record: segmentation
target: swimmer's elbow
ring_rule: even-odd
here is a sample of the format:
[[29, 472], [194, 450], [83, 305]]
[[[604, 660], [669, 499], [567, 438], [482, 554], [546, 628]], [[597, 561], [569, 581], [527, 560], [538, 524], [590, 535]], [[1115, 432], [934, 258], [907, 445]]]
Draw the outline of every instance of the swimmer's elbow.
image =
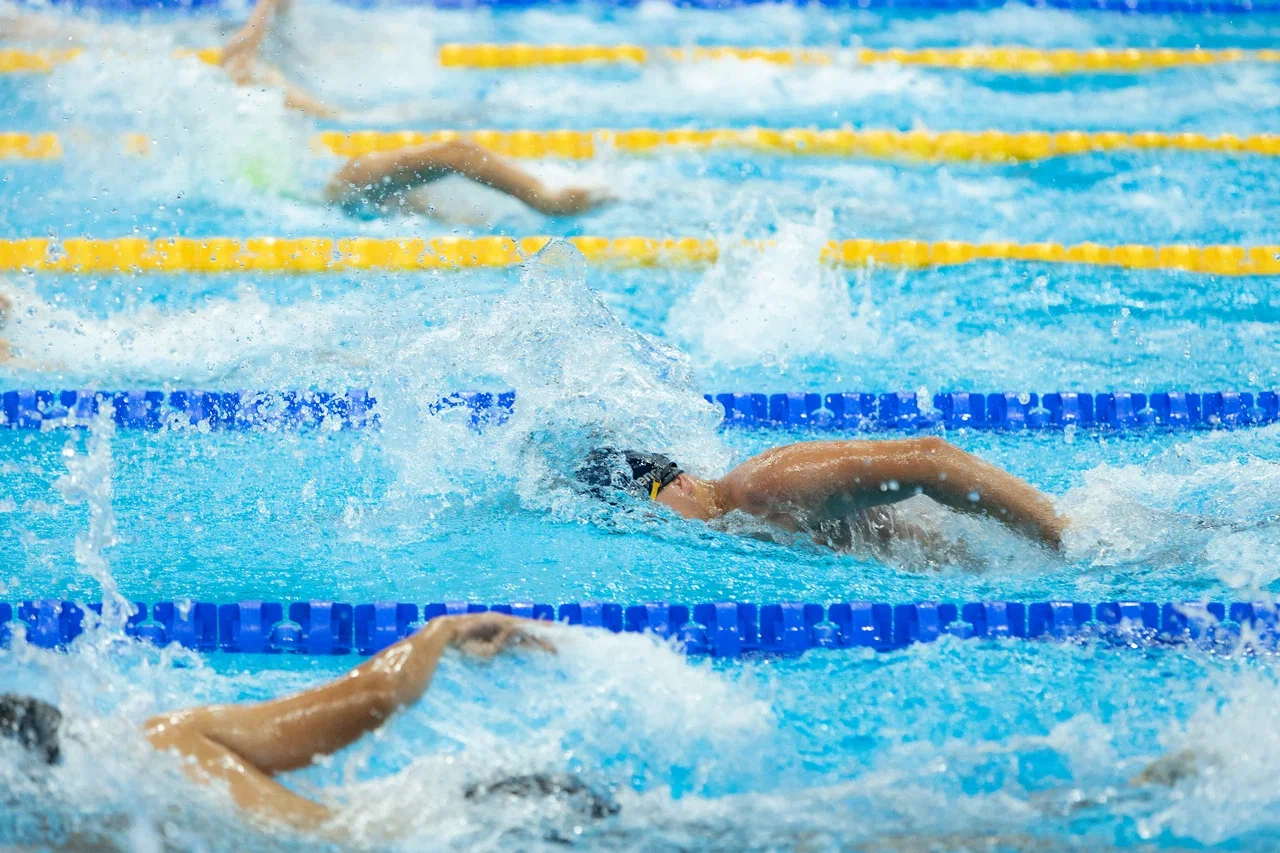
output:
[[396, 676], [392, 674], [378, 669], [363, 673], [357, 685], [358, 703], [367, 710], [370, 717], [378, 721], [385, 720], [394, 714], [401, 704]]
[[929, 456], [943, 456], [948, 455], [958, 450], [956, 446], [935, 435], [929, 435], [907, 439], [913, 451]]

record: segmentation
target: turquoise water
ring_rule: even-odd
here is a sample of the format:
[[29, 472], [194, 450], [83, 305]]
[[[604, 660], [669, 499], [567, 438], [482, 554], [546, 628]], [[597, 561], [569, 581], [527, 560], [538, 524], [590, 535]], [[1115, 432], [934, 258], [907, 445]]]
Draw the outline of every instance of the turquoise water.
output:
[[[530, 164], [551, 183], [609, 184], [621, 201], [576, 220], [546, 219], [484, 189], [447, 181], [431, 188], [439, 219], [350, 220], [316, 201], [333, 161], [306, 153], [308, 138], [325, 127], [835, 126], [1277, 132], [1280, 66], [1248, 63], [1145, 74], [1041, 79], [896, 66], [788, 68], [739, 63], [501, 73], [438, 70], [435, 46], [455, 40], [905, 47], [956, 45], [1274, 47], [1280, 20], [1068, 14], [1025, 9], [929, 16], [760, 7], [715, 14], [649, 4], [627, 11], [442, 12], [300, 4], [272, 57], [350, 115], [335, 125], [286, 115], [276, 93], [236, 91], [213, 69], [171, 58], [172, 47], [214, 45], [236, 17], [106, 19], [82, 38], [92, 55], [41, 77], [0, 76], [0, 129], [58, 130], [68, 153], [57, 163], [0, 162], [0, 237], [578, 234], [776, 238], [772, 251], [733, 253], [709, 270], [590, 269], [559, 244], [521, 270], [405, 275], [11, 277], [0, 286], [18, 305], [3, 335], [40, 370], [0, 367], [0, 387], [370, 388], [382, 403], [380, 431], [281, 433], [0, 432], [0, 598], [100, 598], [103, 583], [131, 599], [576, 600], [1255, 599], [1272, 595], [1280, 578], [1280, 528], [1230, 529], [1280, 512], [1278, 427], [1228, 433], [995, 435], [951, 432], [947, 438], [1044, 488], [1074, 520], [1063, 554], [1050, 554], [988, 523], [907, 504], [902, 513], [941, 532], [949, 557], [902, 546], [880, 559], [752, 538], [744, 521], [712, 527], [588, 504], [564, 486], [565, 473], [601, 437], [671, 452], [692, 472], [715, 475], [754, 452], [805, 433], [719, 431], [703, 391], [1262, 389], [1280, 386], [1276, 280], [992, 263], [921, 272], [828, 270], [816, 259], [831, 238], [1275, 243], [1277, 160], [1167, 153], [1096, 155], [1005, 167], [685, 154]], [[1074, 645], [947, 642], [887, 654], [814, 652], [798, 660], [691, 662], [646, 638], [557, 632], [558, 658], [505, 660], [486, 668], [449, 658], [429, 696], [378, 736], [285, 781], [367, 817], [357, 834], [372, 848], [559, 849], [561, 835], [591, 850], [939, 850], [1274, 849], [1279, 685], [1271, 658]], [[0, 743], [0, 782], [16, 804], [0, 815], [2, 842], [48, 838], [52, 826], [104, 833], [125, 850], [315, 847], [241, 826], [218, 794], [196, 790], [134, 732], [148, 713], [195, 703], [267, 698], [338, 674], [350, 660], [264, 659], [139, 649], [93, 634], [64, 656], [19, 647], [0, 653], [0, 687], [59, 700], [77, 727], [64, 771], [34, 781]], [[607, 825], [582, 827], [537, 805], [480, 810], [460, 798], [467, 782], [538, 770], [578, 772], [612, 791], [623, 811]], [[482, 432], [429, 404], [456, 388], [520, 389], [512, 421]], [[1160, 754], [1194, 749], [1205, 770], [1171, 788], [1134, 789], [1126, 781]], [[154, 140], [149, 158], [120, 154], [118, 134], [138, 129]]]

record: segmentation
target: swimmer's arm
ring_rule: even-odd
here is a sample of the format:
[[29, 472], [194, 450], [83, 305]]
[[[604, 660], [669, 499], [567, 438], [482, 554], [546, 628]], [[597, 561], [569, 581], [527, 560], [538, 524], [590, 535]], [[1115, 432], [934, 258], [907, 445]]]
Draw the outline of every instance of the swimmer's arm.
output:
[[247, 61], [251, 63], [256, 59], [262, 42], [269, 31], [271, 21], [280, 5], [280, 0], [258, 0], [244, 26], [233, 35], [222, 48], [220, 64], [229, 70], [238, 69]]
[[290, 83], [285, 86], [285, 104], [288, 108], [297, 110], [317, 118], [327, 119], [337, 117], [339, 112], [296, 85]]
[[730, 506], [765, 517], [785, 512], [797, 512], [816, 522], [837, 518], [871, 507], [899, 502], [919, 493], [957, 511], [992, 517], [1028, 536], [1057, 548], [1068, 520], [1057, 514], [1050, 499], [1025, 481], [933, 436], [893, 441], [834, 441], [804, 442], [775, 449], [748, 460], [720, 481], [720, 489]]
[[399, 709], [417, 701], [427, 689], [442, 653], [451, 645], [479, 657], [491, 657], [511, 645], [526, 644], [552, 651], [549, 645], [526, 632], [527, 621], [492, 613], [436, 618], [412, 636], [400, 641], [346, 674], [319, 687], [284, 698], [255, 704], [200, 707], [153, 718], [144, 725], [144, 732], [157, 749], [173, 749], [193, 759], [202, 774], [227, 781], [236, 802], [246, 810], [302, 828], [315, 827], [329, 815], [325, 807], [292, 793], [271, 778], [275, 774], [307, 766], [318, 755], [333, 753], [380, 726]]
[[270, 30], [272, 20], [282, 7], [283, 0], [259, 0], [245, 25], [223, 46], [219, 63], [237, 85], [244, 86], [253, 83], [265, 83], [270, 86], [284, 88], [286, 106], [319, 118], [332, 118], [337, 116], [337, 112], [309, 93], [285, 79], [278, 71], [272, 68], [260, 69], [259, 64], [259, 53], [262, 41]]

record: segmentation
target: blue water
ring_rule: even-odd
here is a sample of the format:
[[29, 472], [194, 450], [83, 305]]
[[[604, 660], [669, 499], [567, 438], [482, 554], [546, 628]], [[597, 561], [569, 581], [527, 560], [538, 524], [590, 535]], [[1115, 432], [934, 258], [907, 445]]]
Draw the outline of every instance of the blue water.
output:
[[[380, 431], [331, 433], [53, 432], [0, 431], [0, 601], [52, 596], [95, 601], [104, 582], [130, 599], [573, 600], [1259, 599], [1280, 585], [1280, 527], [1228, 528], [1280, 513], [1278, 429], [1178, 434], [947, 434], [947, 438], [1044, 488], [1074, 521], [1060, 556], [991, 524], [908, 503], [901, 512], [940, 533], [946, 555], [905, 546], [879, 557], [755, 539], [741, 520], [713, 527], [592, 505], [565, 487], [565, 474], [599, 436], [671, 452], [692, 472], [709, 475], [799, 433], [719, 431], [703, 391], [1256, 389], [1280, 386], [1280, 312], [1274, 279], [994, 263], [916, 272], [831, 270], [816, 262], [823, 241], [848, 237], [1173, 243], [1277, 243], [1276, 159], [1171, 153], [1093, 155], [1012, 166], [766, 157], [729, 152], [529, 164], [552, 184], [609, 184], [621, 201], [578, 219], [550, 219], [461, 181], [431, 188], [439, 219], [349, 220], [316, 200], [336, 161], [307, 153], [308, 139], [322, 128], [812, 126], [1278, 132], [1280, 64], [1245, 63], [1144, 74], [1040, 78], [893, 66], [790, 68], [737, 63], [492, 73], [437, 69], [435, 46], [452, 40], [908, 47], [959, 45], [1274, 47], [1280, 19], [1090, 15], [1015, 8], [944, 16], [762, 7], [712, 13], [647, 4], [631, 10], [442, 11], [299, 4], [271, 57], [350, 115], [322, 124], [286, 114], [276, 93], [235, 90], [215, 69], [171, 57], [172, 47], [215, 45], [239, 18], [231, 14], [106, 18], [79, 36], [89, 55], [44, 77], [0, 76], [0, 129], [58, 130], [68, 153], [59, 163], [0, 162], [0, 236], [631, 235], [776, 239], [770, 252], [732, 251], [712, 269], [589, 269], [558, 245], [522, 270], [318, 276], [13, 276], [0, 287], [18, 306], [2, 334], [39, 369], [0, 367], [0, 387], [371, 388], [382, 404]], [[449, 657], [428, 697], [378, 736], [285, 781], [368, 819], [357, 833], [369, 846], [405, 849], [558, 849], [552, 831], [594, 850], [940, 850], [1275, 849], [1280, 684], [1271, 658], [1059, 644], [948, 642], [886, 654], [814, 652], [798, 660], [691, 662], [648, 639], [560, 631], [557, 659], [507, 659], [485, 668]], [[78, 726], [64, 771], [34, 781], [0, 743], [0, 790], [10, 790], [0, 841], [48, 839], [51, 826], [105, 834], [123, 849], [308, 849], [316, 844], [243, 827], [218, 794], [200, 791], [138, 741], [135, 725], [152, 712], [196, 703], [263, 699], [337, 675], [350, 660], [269, 659], [142, 649], [92, 634], [65, 656], [18, 647], [0, 653], [0, 687], [57, 699]], [[484, 812], [460, 799], [465, 783], [533, 770], [576, 771], [614, 792], [622, 815], [578, 834], [568, 817], [512, 805]], [[482, 432], [428, 405], [450, 390], [519, 388], [512, 421]], [[1128, 785], [1150, 760], [1192, 749], [1203, 770], [1169, 788]], [[146, 159], [119, 152], [122, 132], [147, 132], [154, 150]]]

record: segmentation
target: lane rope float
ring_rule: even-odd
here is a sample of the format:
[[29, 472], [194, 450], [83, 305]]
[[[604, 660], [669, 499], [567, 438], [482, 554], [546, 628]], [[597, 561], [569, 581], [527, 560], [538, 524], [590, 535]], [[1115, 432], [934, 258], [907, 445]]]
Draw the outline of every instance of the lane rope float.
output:
[[[677, 154], [712, 151], [739, 151], [776, 156], [807, 156], [837, 158], [900, 159], [908, 161], [1014, 163], [1101, 152], [1177, 151], [1224, 155], [1280, 156], [1280, 134], [1222, 134], [1064, 130], [1055, 132], [929, 130], [774, 128], [749, 127], [708, 129], [490, 130], [387, 131], [369, 130], [323, 132], [311, 138], [310, 147], [315, 155], [351, 158], [418, 145], [466, 139], [506, 157], [522, 159], [557, 159], [586, 160], [609, 154], [642, 155], [658, 153]], [[64, 144], [54, 133], [11, 131], [0, 133], [0, 159], [45, 160], [61, 158]], [[118, 141], [122, 152], [137, 155], [164, 152], [164, 145], [140, 133], [127, 133]]]
[[[865, 601], [831, 603], [785, 602], [761, 604], [725, 601], [688, 605], [654, 602], [630, 605], [595, 600], [553, 605], [529, 601], [486, 605], [457, 600], [431, 603], [311, 601], [282, 602], [253, 600], [222, 604], [194, 601], [133, 602], [123, 633], [161, 648], [172, 643], [197, 651], [251, 654], [370, 655], [382, 650], [436, 617], [490, 611], [611, 631], [653, 634], [687, 653], [727, 657], [747, 655], [799, 655], [811, 649], [869, 649], [885, 652], [945, 638], [1095, 641], [1129, 648], [1192, 644], [1228, 652], [1244, 644], [1257, 650], [1276, 650], [1280, 636], [1275, 604], [1264, 602], [1186, 602], [1116, 601], [1093, 603], [1066, 601], [919, 602], [899, 604]], [[22, 631], [28, 643], [41, 648], [64, 650], [84, 633], [86, 611], [101, 615], [102, 604], [50, 599], [0, 603], [0, 648], [12, 644], [14, 631]]]
[[672, 151], [740, 150], [777, 155], [837, 157], [902, 158], [935, 161], [1017, 162], [1116, 150], [1170, 150], [1209, 153], [1243, 153], [1280, 157], [1280, 134], [1259, 134], [1242, 137], [1230, 134], [1213, 136], [1197, 133], [1134, 132], [1069, 130], [1055, 132], [947, 131], [839, 128], [835, 129], [749, 127], [709, 129], [626, 129], [570, 130], [390, 131], [328, 131], [313, 137], [312, 150], [349, 158], [416, 145], [466, 139], [510, 158], [590, 159], [608, 151], [632, 154]]
[[1241, 62], [1280, 62], [1280, 50], [1269, 49], [1251, 50], [1232, 48], [1218, 50], [1186, 49], [1066, 49], [1050, 50], [1019, 46], [904, 49], [851, 48], [847, 49], [745, 47], [737, 46], [675, 47], [647, 47], [630, 44], [608, 45], [578, 45], [511, 43], [447, 43], [440, 46], [438, 56], [441, 67], [471, 69], [518, 69], [566, 65], [670, 62], [675, 63], [725, 60], [754, 61], [780, 65], [871, 65], [888, 63], [942, 68], [973, 69], [1031, 74], [1058, 74], [1151, 71], [1166, 68]]
[[[1280, 420], [1280, 395], [1275, 391], [1147, 392], [1005, 392], [985, 394], [959, 391], [929, 395], [906, 391], [889, 393], [796, 391], [784, 393], [729, 392], [703, 395], [707, 402], [720, 407], [724, 427], [828, 431], [929, 431], [957, 429], [1000, 431], [1091, 429], [1115, 431], [1228, 429], [1266, 425]], [[376, 399], [368, 389], [352, 389], [339, 393], [305, 390], [265, 390], [241, 391], [132, 389], [123, 391], [23, 389], [0, 393], [0, 429], [41, 430], [84, 427], [109, 403], [114, 423], [121, 428], [145, 430], [323, 429], [334, 430], [373, 428], [380, 423]], [[430, 402], [427, 410], [433, 414], [456, 412], [474, 427], [502, 424], [515, 412], [516, 392], [460, 391]]]
[[[645, 64], [657, 62], [680, 63], [726, 60], [753, 61], [785, 66], [842, 64], [849, 65], [893, 64], [1030, 74], [1129, 73], [1152, 71], [1167, 68], [1243, 62], [1280, 62], [1280, 50], [1231, 48], [1219, 49], [1130, 48], [1126, 49], [1042, 49], [1024, 46], [983, 46], [910, 49], [902, 48], [782, 48], [743, 46], [647, 47], [636, 45], [493, 43], [446, 43], [439, 47], [438, 58], [441, 67], [467, 69], [512, 69], [591, 64]], [[46, 73], [85, 54], [83, 49], [30, 50], [0, 48], [0, 74]], [[174, 49], [175, 58], [195, 58], [211, 66], [221, 63], [220, 48]]]
[[[70, 274], [219, 273], [326, 273], [359, 270], [412, 271], [511, 267], [542, 250], [554, 238], [542, 236], [520, 238], [486, 237], [391, 238], [257, 237], [69, 239], [25, 238], [0, 240], [0, 272], [32, 272]], [[827, 242], [819, 252], [824, 263], [847, 267], [878, 265], [916, 269], [989, 261], [1028, 262], [1178, 271], [1216, 275], [1247, 276], [1280, 274], [1280, 245], [1121, 245], [1040, 243], [890, 240], [857, 239]], [[715, 239], [575, 236], [567, 238], [591, 263], [621, 267], [692, 267], [716, 263], [722, 249]], [[743, 246], [765, 251], [773, 241], [742, 241]]]

